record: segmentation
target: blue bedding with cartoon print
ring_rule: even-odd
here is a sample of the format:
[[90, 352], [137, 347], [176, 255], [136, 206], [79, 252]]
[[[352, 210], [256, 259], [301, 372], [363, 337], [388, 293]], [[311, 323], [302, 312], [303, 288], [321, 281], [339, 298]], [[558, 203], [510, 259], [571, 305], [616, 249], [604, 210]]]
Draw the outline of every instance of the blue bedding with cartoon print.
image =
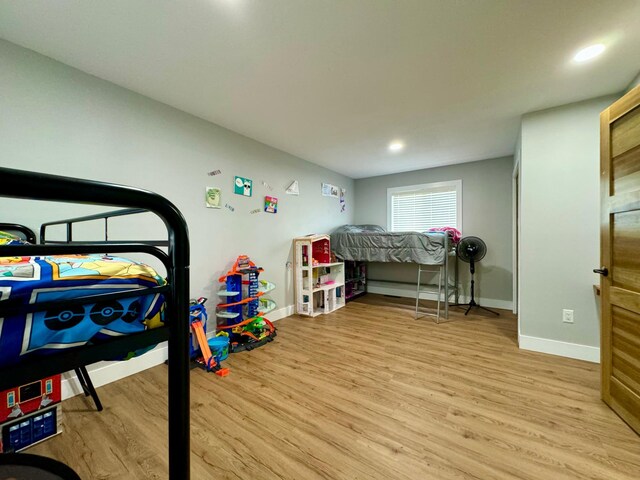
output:
[[[159, 294], [149, 294], [138, 297], [129, 297], [92, 304], [61, 306], [55, 309], [12, 315], [0, 319], [0, 367], [20, 362], [25, 356], [49, 354], [61, 350], [105, 341], [113, 337], [136, 333], [163, 325], [164, 297]], [[8, 301], [7, 305], [20, 305], [68, 299], [91, 295], [164, 285], [165, 281], [149, 266], [122, 258], [104, 255], [57, 255], [32, 257], [0, 257], [0, 304]], [[131, 352], [129, 358], [142, 352]], [[15, 243], [5, 241], [1, 244]]]

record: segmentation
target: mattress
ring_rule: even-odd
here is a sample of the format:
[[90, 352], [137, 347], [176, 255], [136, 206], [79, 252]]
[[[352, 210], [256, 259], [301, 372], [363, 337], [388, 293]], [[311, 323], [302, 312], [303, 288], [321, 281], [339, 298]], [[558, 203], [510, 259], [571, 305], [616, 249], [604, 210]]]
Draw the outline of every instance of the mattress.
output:
[[[65, 349], [103, 342], [113, 337], [136, 333], [163, 325], [164, 297], [160, 294], [147, 294], [136, 297], [130, 297], [90, 304], [61, 306], [31, 313], [10, 314], [5, 318], [0, 318], [0, 367], [16, 363], [28, 356], [49, 354]], [[32, 257], [0, 257], [0, 305], [12, 306], [71, 299], [89, 295], [119, 292], [134, 289], [164, 285], [165, 281], [149, 266], [122, 258], [105, 255], [57, 255]], [[143, 352], [130, 352], [130, 357]]]
[[345, 225], [335, 230], [331, 235], [331, 249], [340, 260], [356, 261], [416, 263], [427, 265], [440, 265], [444, 263], [445, 257], [445, 234], [440, 232], [429, 233], [409, 232], [386, 232], [382, 227], [369, 225]]

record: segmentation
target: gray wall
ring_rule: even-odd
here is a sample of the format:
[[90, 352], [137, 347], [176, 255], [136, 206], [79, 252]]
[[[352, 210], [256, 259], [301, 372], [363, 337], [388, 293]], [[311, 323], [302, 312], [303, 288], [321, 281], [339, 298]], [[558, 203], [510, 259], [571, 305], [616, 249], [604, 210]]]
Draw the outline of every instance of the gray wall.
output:
[[[356, 180], [355, 219], [356, 224], [377, 224], [387, 228], [387, 188], [462, 179], [462, 207], [463, 236], [473, 235], [482, 238], [488, 246], [488, 253], [477, 269], [478, 291], [479, 297], [488, 305], [510, 308], [512, 300], [512, 185], [513, 156], [481, 161]], [[416, 282], [416, 267], [412, 264], [370, 264], [370, 278], [393, 281]], [[465, 292], [468, 287], [468, 265], [460, 264]]]
[[[179, 207], [188, 221], [192, 246], [191, 290], [193, 296], [208, 296], [215, 305], [218, 277], [239, 254], [248, 254], [265, 269], [265, 277], [277, 283], [273, 296], [281, 308], [293, 303], [291, 272], [285, 265], [291, 258], [291, 238], [313, 232], [328, 232], [336, 226], [353, 221], [353, 180], [79, 71], [28, 50], [0, 40], [0, 166], [121, 183], [155, 191], [167, 197]], [[88, 207], [22, 202], [0, 198], [0, 219], [38, 228], [41, 222], [96, 211]], [[121, 237], [157, 237], [158, 224], [146, 219], [134, 224], [119, 227]], [[204, 193], [206, 185], [223, 188], [223, 204], [229, 202], [236, 210], [204, 208]], [[338, 199], [321, 197], [321, 182], [330, 182], [347, 188], [347, 209], [341, 214]], [[232, 194], [234, 174], [254, 180], [254, 194], [252, 199]], [[252, 209], [262, 208], [265, 194], [277, 196], [280, 201], [278, 214], [249, 214]], [[300, 182], [300, 197], [285, 195], [284, 190], [293, 179]], [[221, 175], [210, 177], [206, 173], [216, 169], [223, 170]], [[263, 187], [262, 181], [267, 182], [274, 190]]]
[[[522, 335], [594, 347], [599, 346], [599, 322], [598, 307], [593, 288], [600, 278], [591, 272], [599, 263], [599, 221], [600, 201], [599, 176], [599, 114], [618, 97], [609, 96], [524, 115], [522, 124], [521, 173], [520, 300], [520, 330]], [[562, 309], [574, 309], [575, 324], [567, 324], [562, 322]]]
[[637, 86], [640, 85], [640, 72], [636, 77], [630, 84], [627, 89], [628, 92]]

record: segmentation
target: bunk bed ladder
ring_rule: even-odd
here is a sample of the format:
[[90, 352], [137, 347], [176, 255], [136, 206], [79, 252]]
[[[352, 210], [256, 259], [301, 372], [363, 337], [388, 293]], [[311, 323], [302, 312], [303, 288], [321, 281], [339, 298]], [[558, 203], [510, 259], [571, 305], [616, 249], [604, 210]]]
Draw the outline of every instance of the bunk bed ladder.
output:
[[[429, 265], [418, 264], [418, 270], [416, 290], [415, 319], [417, 319], [422, 316], [434, 316], [438, 325], [441, 317], [441, 308], [442, 294], [444, 289], [444, 318], [448, 320], [449, 308], [450, 289], [449, 280], [449, 265], [448, 261], [450, 244], [449, 235], [445, 233], [443, 241], [444, 253], [443, 261], [441, 264]], [[435, 314], [429, 313], [424, 313], [420, 314], [420, 294], [425, 292], [422, 287], [421, 278], [423, 273], [438, 273], [437, 296], [437, 308]], [[456, 284], [454, 288], [457, 292], [457, 263], [455, 279]]]
[[[435, 316], [436, 320], [439, 324], [441, 308], [441, 304], [443, 267], [438, 265], [437, 270], [423, 267], [431, 267], [433, 266], [418, 264], [418, 273], [416, 295], [415, 318], [417, 319], [421, 316]], [[421, 277], [422, 273], [436, 273], [437, 271], [438, 275], [437, 304], [436, 314], [428, 313], [424, 313], [420, 316], [420, 294], [425, 292], [423, 291], [421, 283]]]

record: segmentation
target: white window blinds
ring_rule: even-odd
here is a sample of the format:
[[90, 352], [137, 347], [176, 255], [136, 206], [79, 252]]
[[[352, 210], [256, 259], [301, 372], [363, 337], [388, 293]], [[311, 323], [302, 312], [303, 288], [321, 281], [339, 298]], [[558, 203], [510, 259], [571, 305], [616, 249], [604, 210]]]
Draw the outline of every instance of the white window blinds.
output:
[[450, 226], [461, 229], [460, 221], [460, 203], [461, 181], [440, 183], [388, 189], [389, 222], [388, 229], [395, 232], [410, 231], [425, 231], [431, 228]]

